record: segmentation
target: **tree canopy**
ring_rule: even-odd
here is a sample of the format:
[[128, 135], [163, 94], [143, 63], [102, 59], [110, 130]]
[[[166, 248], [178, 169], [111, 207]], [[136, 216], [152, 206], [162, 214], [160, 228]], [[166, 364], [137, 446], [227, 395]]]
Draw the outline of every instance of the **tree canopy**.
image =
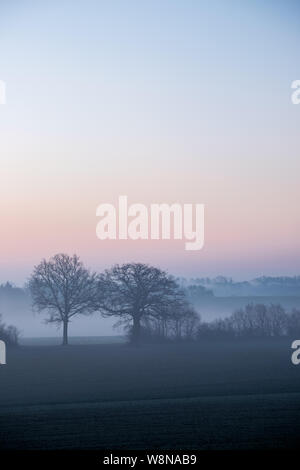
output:
[[105, 316], [118, 316], [122, 323], [131, 324], [131, 339], [134, 344], [139, 343], [142, 320], [146, 318], [166, 318], [174, 312], [178, 310], [185, 302], [183, 293], [180, 289], [174, 278], [162, 270], [142, 263], [127, 263], [129, 264], [116, 265], [98, 276], [98, 290], [97, 309]]
[[91, 313], [94, 309], [95, 303], [96, 281], [96, 274], [89, 271], [84, 266], [77, 255], [70, 256], [65, 254], [57, 254], [48, 261], [42, 260], [40, 264], [35, 267], [32, 275], [29, 281], [29, 287], [33, 301], [33, 306], [38, 312], [47, 311], [48, 315], [47, 322], [52, 323], [63, 324], [63, 343], [65, 346], [68, 342], [68, 324], [75, 315]]

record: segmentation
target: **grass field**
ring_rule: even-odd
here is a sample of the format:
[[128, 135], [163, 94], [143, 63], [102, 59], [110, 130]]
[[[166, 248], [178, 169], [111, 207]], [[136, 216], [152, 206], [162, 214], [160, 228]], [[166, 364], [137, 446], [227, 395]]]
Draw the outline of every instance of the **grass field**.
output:
[[[111, 344], [126, 343], [126, 336], [72, 336], [69, 340], [70, 345], [103, 344]], [[61, 345], [62, 341], [61, 335], [54, 337], [21, 337], [19, 343], [23, 346], [57, 346]]]
[[201, 344], [163, 345], [152, 345], [135, 348], [122, 344], [72, 345], [66, 348], [55, 346], [24, 346], [8, 352], [7, 365], [0, 367], [0, 448], [37, 449], [111, 449], [115, 448], [132, 449], [228, 449], [295, 448], [300, 444], [300, 366], [293, 366], [290, 360], [291, 350], [291, 339], [224, 342], [205, 342]]

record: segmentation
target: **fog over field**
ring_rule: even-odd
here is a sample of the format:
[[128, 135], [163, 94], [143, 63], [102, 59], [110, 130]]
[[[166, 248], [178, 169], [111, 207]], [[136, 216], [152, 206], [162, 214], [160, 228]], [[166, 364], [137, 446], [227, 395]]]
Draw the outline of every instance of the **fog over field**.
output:
[[[200, 315], [202, 320], [207, 321], [227, 316], [250, 303], [272, 304], [279, 304], [289, 311], [300, 307], [300, 277], [265, 277], [256, 279], [252, 281], [235, 282], [231, 279], [220, 276], [214, 279], [206, 278], [185, 279], [178, 277], [178, 281], [186, 291], [192, 304]], [[58, 337], [62, 334], [55, 325], [45, 324], [45, 315], [36, 313], [32, 310], [29, 292], [25, 289], [17, 288], [10, 284], [1, 284], [0, 289], [0, 311], [6, 324], [12, 324], [19, 328], [23, 337]], [[124, 330], [120, 327], [114, 328], [116, 320], [112, 318], [104, 318], [98, 313], [90, 315], [78, 315], [70, 325], [70, 336], [103, 336], [122, 335]]]

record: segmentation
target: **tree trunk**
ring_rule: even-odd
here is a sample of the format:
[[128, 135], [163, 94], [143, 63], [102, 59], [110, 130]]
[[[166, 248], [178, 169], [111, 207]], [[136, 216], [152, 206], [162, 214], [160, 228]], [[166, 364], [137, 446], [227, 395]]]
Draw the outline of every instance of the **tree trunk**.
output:
[[62, 345], [68, 345], [68, 320], [64, 320], [63, 323], [63, 338]]
[[137, 345], [139, 344], [140, 340], [140, 331], [141, 327], [140, 323], [140, 319], [138, 316], [134, 316], [133, 319], [132, 338], [132, 344]]

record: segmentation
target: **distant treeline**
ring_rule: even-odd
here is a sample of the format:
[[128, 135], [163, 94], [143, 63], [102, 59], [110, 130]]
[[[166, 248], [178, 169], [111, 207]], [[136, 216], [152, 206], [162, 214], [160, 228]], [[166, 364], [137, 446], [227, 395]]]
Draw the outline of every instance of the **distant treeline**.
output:
[[[184, 291], [185, 290], [187, 296], [192, 303], [200, 298], [218, 296], [224, 297], [231, 296], [300, 296], [300, 276], [282, 276], [276, 277], [264, 276], [248, 281], [235, 281], [231, 278], [220, 276], [213, 278], [176, 278], [176, 280]], [[21, 301], [28, 298], [29, 292], [27, 288], [16, 287], [12, 282], [7, 282], [0, 285], [0, 299], [17, 301]]]
[[250, 281], [243, 281], [237, 282], [230, 278], [219, 276], [215, 278], [193, 278], [189, 279], [183, 278], [178, 278], [178, 281], [183, 287], [198, 286], [205, 289], [206, 295], [225, 296], [300, 296], [300, 276], [291, 277], [285, 276], [276, 277], [264, 276], [256, 278]]
[[0, 285], [0, 300], [5, 300], [20, 301], [24, 300], [27, 295], [28, 295], [28, 291], [24, 288], [17, 287], [13, 284], [11, 282], [7, 282]]

